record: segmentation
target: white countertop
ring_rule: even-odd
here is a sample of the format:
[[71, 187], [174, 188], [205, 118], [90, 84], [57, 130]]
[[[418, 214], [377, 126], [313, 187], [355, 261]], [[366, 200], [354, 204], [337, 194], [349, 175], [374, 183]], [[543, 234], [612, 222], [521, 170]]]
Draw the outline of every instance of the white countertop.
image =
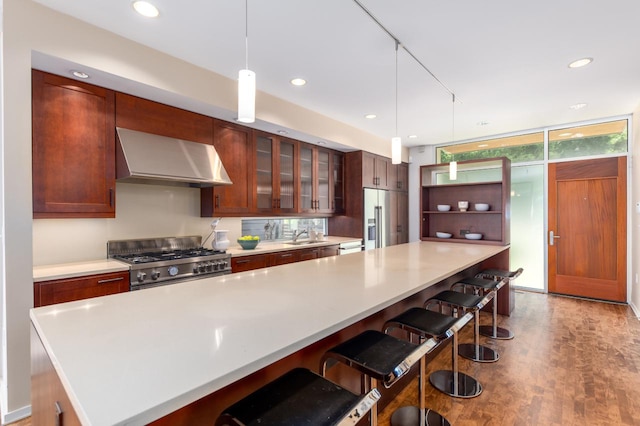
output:
[[437, 242], [416, 242], [341, 256], [335, 256], [258, 270], [38, 308], [30, 311], [32, 321], [81, 421], [93, 425], [141, 425], [157, 419], [348, 326], [457, 272], [505, 250], [509, 247]]
[[125, 263], [110, 259], [92, 261], [50, 265], [37, 266], [33, 267], [33, 282], [40, 282], [50, 280], [70, 278], [98, 274], [127, 271], [129, 270], [129, 265]]
[[[269, 242], [261, 241], [255, 249], [247, 250], [242, 249], [235, 241], [232, 241], [230, 246], [226, 251], [232, 255], [232, 257], [239, 256], [243, 256], [268, 253], [271, 252], [286, 251], [291, 250], [326, 246], [349, 242], [362, 242], [362, 239], [358, 238], [332, 236], [328, 236], [322, 241], [314, 242], [311, 244], [294, 245], [289, 243], [279, 242]], [[308, 239], [300, 238], [299, 241], [308, 241]]]

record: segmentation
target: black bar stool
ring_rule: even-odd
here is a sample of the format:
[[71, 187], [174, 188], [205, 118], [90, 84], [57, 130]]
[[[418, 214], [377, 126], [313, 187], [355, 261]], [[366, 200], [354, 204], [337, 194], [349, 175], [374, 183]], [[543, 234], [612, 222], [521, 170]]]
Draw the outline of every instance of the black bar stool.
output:
[[500, 285], [496, 289], [496, 300], [494, 301], [492, 326], [480, 326], [480, 333], [485, 336], [495, 339], [507, 340], [514, 338], [514, 334], [507, 329], [497, 326], [497, 305], [498, 301], [497, 290], [518, 277], [522, 274], [524, 268], [519, 268], [515, 271], [508, 271], [492, 269], [483, 270], [475, 276], [478, 278], [492, 280], [498, 283]]
[[[429, 309], [432, 304], [437, 303], [441, 312], [443, 303], [451, 308], [453, 316], [459, 316], [457, 310], [472, 311], [474, 319], [474, 331], [473, 358], [498, 360], [498, 354], [491, 349], [479, 345], [479, 339], [477, 330], [479, 319], [479, 311], [491, 298], [483, 297], [447, 290], [439, 293], [425, 302], [425, 308]], [[457, 373], [457, 359], [460, 349], [468, 350], [467, 346], [452, 342], [452, 360], [453, 370], [439, 370], [430, 375], [429, 380], [434, 387], [442, 392], [454, 397], [465, 398], [472, 398], [480, 395], [482, 391], [482, 386], [476, 379], [463, 373]]]
[[[409, 371], [411, 367], [418, 362], [438, 344], [434, 339], [429, 339], [418, 345], [405, 341], [375, 330], [368, 330], [334, 347], [325, 353], [321, 361], [321, 373], [325, 375], [328, 360], [334, 359], [362, 373], [362, 383], [365, 392], [376, 387], [379, 381], [388, 389]], [[371, 426], [377, 426], [377, 407], [371, 408], [370, 422]]]
[[373, 408], [381, 395], [376, 388], [364, 395], [356, 395], [319, 375], [303, 368], [296, 368], [262, 387], [226, 409], [216, 421], [216, 426], [287, 426], [308, 424], [316, 426], [355, 425]]
[[[457, 332], [472, 319], [472, 313], [467, 313], [460, 319], [421, 308], [412, 308], [386, 322], [383, 328], [385, 333], [395, 328], [407, 331], [413, 336], [418, 336], [421, 340], [431, 338], [435, 340], [438, 346], [446, 341], [449, 337], [453, 337], [452, 347], [457, 347]], [[434, 425], [449, 426], [450, 422], [440, 414], [425, 407], [424, 379], [426, 368], [426, 357], [423, 357], [420, 362], [419, 379], [419, 407], [407, 406], [398, 409], [391, 415], [391, 426], [397, 426]], [[457, 356], [454, 354], [453, 369], [454, 377], [460, 374], [457, 369]]]

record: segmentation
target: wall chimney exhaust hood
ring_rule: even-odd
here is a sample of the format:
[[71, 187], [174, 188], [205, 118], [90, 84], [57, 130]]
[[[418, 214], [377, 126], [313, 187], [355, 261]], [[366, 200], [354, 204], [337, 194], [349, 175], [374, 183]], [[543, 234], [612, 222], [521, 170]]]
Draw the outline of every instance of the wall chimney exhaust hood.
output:
[[232, 183], [214, 147], [210, 145], [131, 130], [117, 127], [116, 174], [118, 180], [124, 182], [199, 187], [208, 187], [220, 185], [231, 185]]

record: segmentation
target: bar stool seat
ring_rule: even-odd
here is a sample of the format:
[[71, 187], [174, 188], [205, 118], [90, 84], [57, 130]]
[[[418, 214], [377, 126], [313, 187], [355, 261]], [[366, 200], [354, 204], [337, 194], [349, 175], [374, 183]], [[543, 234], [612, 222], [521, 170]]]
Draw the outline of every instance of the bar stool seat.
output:
[[479, 311], [493, 298], [493, 294], [482, 296], [473, 295], [450, 290], [445, 290], [430, 298], [424, 306], [428, 308], [429, 303], [435, 302], [449, 305], [455, 312], [458, 308], [465, 312], [470, 311], [474, 313], [474, 343], [464, 343], [459, 345], [459, 354], [464, 357], [479, 362], [496, 362], [499, 358], [499, 354], [492, 349], [485, 346], [480, 345], [479, 338]]
[[354, 425], [366, 415], [380, 398], [380, 394], [376, 388], [365, 395], [356, 395], [319, 375], [303, 368], [296, 368], [262, 387], [226, 409], [216, 422], [216, 426], [294, 426], [306, 424], [317, 426]]
[[476, 278], [490, 280], [497, 283], [496, 294], [496, 299], [494, 303], [492, 326], [480, 326], [479, 331], [482, 335], [495, 339], [508, 340], [514, 338], [514, 334], [506, 328], [498, 327], [497, 324], [497, 309], [498, 297], [497, 292], [500, 288], [521, 275], [523, 271], [523, 268], [519, 268], [515, 271], [508, 271], [496, 269], [487, 269], [482, 271], [476, 275]]
[[[456, 318], [436, 312], [417, 307], [410, 309], [387, 321], [382, 329], [386, 332], [394, 328], [404, 330], [423, 339], [432, 338], [437, 342], [438, 346], [453, 336], [452, 347], [457, 348], [457, 332], [472, 319], [472, 314], [468, 313], [461, 318]], [[419, 385], [419, 407], [413, 406], [406, 406], [398, 409], [391, 415], [391, 426], [433, 425], [449, 426], [450, 422], [440, 414], [425, 407], [424, 396], [424, 377], [426, 369], [426, 362], [423, 357], [420, 364]], [[453, 367], [457, 378], [459, 374], [457, 368], [457, 354], [454, 348], [453, 355]]]
[[[365, 391], [376, 387], [379, 380], [387, 389], [409, 372], [410, 368], [418, 362], [436, 346], [436, 341], [431, 338], [418, 345], [405, 341], [375, 330], [367, 330], [327, 351], [321, 361], [321, 374], [325, 376], [328, 360], [333, 359], [355, 369], [364, 375]], [[371, 426], [377, 425], [377, 412], [374, 407], [371, 411]]]

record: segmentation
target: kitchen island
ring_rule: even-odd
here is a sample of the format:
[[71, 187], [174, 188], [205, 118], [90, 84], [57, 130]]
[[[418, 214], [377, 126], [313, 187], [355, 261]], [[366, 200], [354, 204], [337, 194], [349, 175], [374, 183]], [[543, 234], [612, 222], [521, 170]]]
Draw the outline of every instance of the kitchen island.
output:
[[457, 279], [486, 267], [508, 267], [508, 246], [486, 246], [433, 242], [416, 242], [341, 256], [337, 256], [156, 288], [45, 307], [32, 310], [32, 400], [34, 425], [54, 424], [55, 402], [65, 414], [65, 424], [107, 425], [126, 424], [198, 424], [207, 418], [211, 425], [221, 409], [292, 367], [303, 366], [316, 370], [322, 351], [340, 341], [345, 340], [365, 328], [379, 328], [386, 318], [410, 306], [419, 306], [428, 295], [445, 288]]

